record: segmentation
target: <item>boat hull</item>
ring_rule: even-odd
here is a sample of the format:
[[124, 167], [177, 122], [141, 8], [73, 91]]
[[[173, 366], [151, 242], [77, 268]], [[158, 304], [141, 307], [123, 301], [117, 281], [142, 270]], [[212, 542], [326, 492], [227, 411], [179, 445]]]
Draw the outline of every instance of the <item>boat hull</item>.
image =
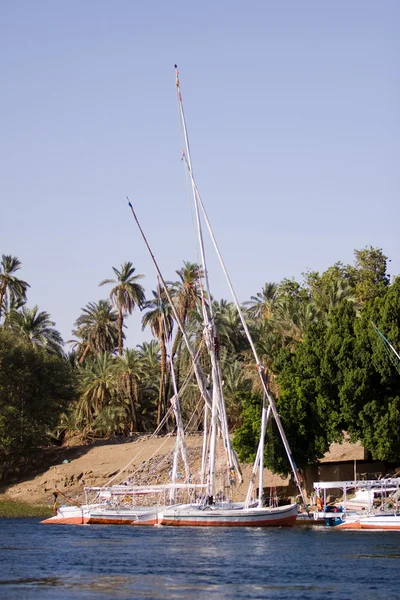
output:
[[93, 524], [116, 525], [132, 525], [153, 526], [158, 523], [158, 509], [151, 509], [147, 508], [141, 509], [115, 509], [111, 507], [97, 506], [92, 506], [88, 505], [81, 507], [63, 507], [59, 508], [55, 516], [41, 522], [44, 524], [65, 524], [72, 525]]
[[184, 507], [160, 512], [158, 518], [158, 524], [168, 526], [185, 526], [208, 527], [274, 527], [291, 526], [295, 525], [297, 516], [298, 508], [297, 504], [287, 506], [272, 508], [227, 509], [223, 509], [208, 507], [202, 509], [198, 507]]
[[393, 515], [375, 515], [359, 517], [348, 518], [341, 524], [336, 526], [335, 529], [360, 530], [382, 530], [395, 531], [400, 530], [400, 515]]
[[88, 524], [124, 525], [143, 526], [155, 526], [158, 522], [158, 511], [154, 509], [137, 510], [131, 509], [104, 509], [100, 510], [94, 510], [90, 512]]
[[61, 507], [57, 510], [57, 514], [50, 518], [41, 521], [42, 524], [54, 524], [58, 525], [62, 524], [77, 525], [87, 524], [89, 520], [89, 516], [90, 512], [89, 507], [85, 506], [79, 507]]

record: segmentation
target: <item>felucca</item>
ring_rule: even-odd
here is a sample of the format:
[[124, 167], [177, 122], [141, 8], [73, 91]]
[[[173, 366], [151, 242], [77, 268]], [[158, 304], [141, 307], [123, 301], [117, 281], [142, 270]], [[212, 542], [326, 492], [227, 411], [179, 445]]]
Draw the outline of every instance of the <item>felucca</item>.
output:
[[[293, 526], [299, 509], [297, 503], [280, 506], [263, 506], [263, 479], [264, 439], [268, 419], [273, 416], [278, 427], [299, 492], [307, 509], [297, 469], [260, 361], [219, 249], [194, 178], [178, 71], [175, 65], [177, 97], [184, 141], [183, 161], [190, 179], [196, 220], [201, 271], [203, 276], [202, 311], [205, 344], [210, 358], [211, 370], [211, 388], [182, 324], [152, 251], [130, 201], [129, 205], [155, 266], [192, 361], [193, 369], [204, 404], [204, 437], [201, 478], [199, 484], [188, 481], [182, 484], [173, 483], [159, 486], [131, 486], [128, 481], [122, 486], [112, 486], [100, 488], [86, 488], [86, 492], [92, 491], [97, 493], [97, 502], [79, 507], [59, 509], [58, 514], [45, 523], [125, 523], [135, 525], [150, 525], [155, 524], [173, 526], [251, 527]], [[263, 391], [263, 399], [260, 440], [249, 488], [245, 503], [233, 503], [231, 494], [226, 495], [226, 490], [234, 487], [241, 478], [239, 463], [230, 440], [219, 358], [218, 334], [211, 302], [207, 301], [211, 296], [203, 238], [202, 223], [202, 213], [234, 300], [242, 324], [254, 356]], [[170, 501], [146, 507], [122, 506], [116, 499], [157, 493], [164, 494], [170, 491]], [[216, 462], [217, 438], [218, 434], [222, 437], [226, 454], [225, 483], [217, 490]], [[189, 501], [177, 504], [175, 493], [178, 489], [189, 495]], [[258, 472], [258, 497], [254, 499], [254, 489]], [[177, 425], [179, 416], [175, 415]]]

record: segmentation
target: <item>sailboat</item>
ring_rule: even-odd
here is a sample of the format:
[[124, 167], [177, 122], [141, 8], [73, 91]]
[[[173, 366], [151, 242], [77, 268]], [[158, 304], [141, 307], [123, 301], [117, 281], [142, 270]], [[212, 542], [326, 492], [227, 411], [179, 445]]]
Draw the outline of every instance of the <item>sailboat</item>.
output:
[[[96, 501], [73, 507], [60, 507], [56, 516], [43, 522], [48, 523], [96, 523], [141, 525], [245, 527], [293, 526], [298, 512], [297, 502], [283, 506], [263, 506], [263, 466], [265, 433], [268, 419], [273, 416], [278, 427], [300, 494], [307, 509], [297, 469], [260, 361], [220, 252], [194, 178], [178, 71], [175, 65], [177, 96], [185, 147], [182, 156], [191, 183], [205, 293], [202, 299], [202, 312], [204, 328], [204, 338], [211, 364], [211, 388], [177, 312], [163, 277], [131, 203], [129, 205], [161, 281], [176, 322], [181, 332], [192, 362], [193, 369], [204, 404], [204, 440], [202, 458], [201, 482], [196, 484], [188, 480], [184, 483], [173, 483], [154, 486], [133, 486], [128, 483], [100, 488], [85, 488], [85, 493], [94, 492]], [[211, 302], [205, 300], [211, 298], [200, 211], [206, 223], [255, 359], [263, 390], [263, 399], [260, 440], [248, 493], [244, 503], [235, 503], [224, 495], [225, 488], [231, 489], [241, 478], [240, 466], [230, 440], [226, 410], [222, 389], [223, 385], [219, 362], [217, 336]], [[226, 455], [225, 484], [217, 490], [216, 475], [216, 448], [218, 434], [222, 437]], [[164, 497], [164, 503], [137, 506], [133, 499], [154, 494]], [[259, 477], [258, 498], [254, 499], [253, 494], [257, 473]], [[180, 414], [174, 409], [178, 430], [183, 429]], [[176, 492], [187, 495], [186, 502], [178, 501]], [[181, 448], [184, 448], [183, 438], [180, 437]], [[179, 395], [175, 387], [175, 399]], [[165, 500], [169, 491], [169, 503]]]
[[[190, 479], [190, 469], [188, 461], [185, 437], [180, 406], [180, 398], [178, 393], [173, 365], [170, 360], [171, 376], [174, 394], [170, 401], [171, 406], [153, 434], [152, 439], [159, 433], [169, 416], [173, 414], [176, 426], [176, 437], [171, 474], [171, 480], [168, 484], [150, 485], [133, 485], [130, 476], [118, 484], [96, 487], [84, 487], [86, 502], [81, 505], [75, 502], [72, 506], [66, 505], [56, 508], [56, 502], [58, 495], [65, 496], [59, 489], [54, 492], [55, 500], [54, 506], [56, 514], [52, 517], [43, 521], [44, 524], [98, 524], [154, 525], [158, 524], [158, 512], [166, 506], [176, 505], [179, 497], [186, 502], [195, 502], [197, 493], [204, 493], [205, 485], [189, 483]], [[177, 472], [178, 462], [178, 455], [182, 458], [185, 475], [185, 483], [178, 482]], [[113, 480], [121, 477], [123, 473], [133, 463], [133, 458], [125, 467], [114, 476]]]
[[[177, 98], [184, 141], [184, 148], [182, 155], [191, 183], [202, 271], [204, 275], [204, 288], [208, 298], [211, 298], [200, 213], [201, 210], [232, 294], [241, 321], [255, 358], [264, 393], [262, 412], [260, 441], [246, 502], [242, 505], [216, 502], [215, 453], [217, 430], [217, 420], [219, 416], [227, 455], [228, 467], [228, 485], [232, 485], [232, 475], [235, 475], [234, 454], [229, 435], [218, 356], [217, 332], [211, 302], [205, 302], [203, 297], [202, 307], [204, 326], [204, 336], [211, 363], [212, 393], [210, 446], [208, 460], [207, 483], [207, 492], [206, 501], [201, 505], [192, 505], [172, 507], [160, 512], [158, 520], [159, 524], [173, 526], [229, 526], [233, 527], [246, 526], [289, 526], [295, 523], [298, 510], [297, 502], [279, 507], [263, 507], [262, 491], [264, 450], [264, 439], [267, 421], [272, 412], [281, 435], [300, 493], [307, 508], [296, 466], [273, 399], [269, 391], [266, 379], [253, 342], [213, 233], [206, 211], [194, 179], [186, 121], [184, 113], [178, 68], [175, 64]], [[257, 469], [259, 473], [259, 493], [257, 502], [252, 504], [252, 495]]]

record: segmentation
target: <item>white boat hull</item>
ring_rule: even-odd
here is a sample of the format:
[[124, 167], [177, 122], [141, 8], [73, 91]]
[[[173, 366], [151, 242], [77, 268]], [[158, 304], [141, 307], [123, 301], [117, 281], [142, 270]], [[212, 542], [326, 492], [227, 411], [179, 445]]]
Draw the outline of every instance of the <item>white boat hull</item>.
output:
[[57, 514], [50, 518], [46, 519], [41, 523], [45, 524], [70, 524], [79, 525], [88, 523], [90, 513], [91, 505], [83, 505], [81, 506], [63, 506], [57, 509]]
[[389, 530], [391, 531], [400, 530], [400, 515], [390, 514], [386, 514], [381, 514], [364, 516], [348, 516], [344, 522], [336, 526], [335, 529], [367, 530]]
[[55, 516], [41, 522], [47, 524], [70, 524], [79, 525], [83, 524], [126, 525], [147, 525], [149, 526], [158, 524], [158, 513], [160, 507], [115, 508], [102, 505], [84, 505], [81, 507], [60, 507]]
[[158, 518], [158, 524], [168, 526], [188, 526], [223, 527], [270, 527], [293, 526], [296, 521], [298, 509], [297, 503], [287, 506], [271, 508], [266, 507], [262, 508], [223, 509], [210, 507], [200, 508], [195, 506], [179, 507], [165, 510], [159, 513]]

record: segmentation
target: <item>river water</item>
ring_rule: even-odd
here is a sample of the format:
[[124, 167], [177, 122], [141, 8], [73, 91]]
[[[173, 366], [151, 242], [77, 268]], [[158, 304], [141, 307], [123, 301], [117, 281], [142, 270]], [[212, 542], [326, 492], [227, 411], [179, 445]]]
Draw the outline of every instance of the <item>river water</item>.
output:
[[339, 600], [400, 599], [399, 571], [400, 563], [400, 532], [345, 532], [327, 528], [251, 529], [179, 528], [112, 526], [65, 526], [41, 525], [38, 519], [0, 519], [0, 598], [13, 599], [67, 600], [82, 599], [213, 599], [330, 599]]

